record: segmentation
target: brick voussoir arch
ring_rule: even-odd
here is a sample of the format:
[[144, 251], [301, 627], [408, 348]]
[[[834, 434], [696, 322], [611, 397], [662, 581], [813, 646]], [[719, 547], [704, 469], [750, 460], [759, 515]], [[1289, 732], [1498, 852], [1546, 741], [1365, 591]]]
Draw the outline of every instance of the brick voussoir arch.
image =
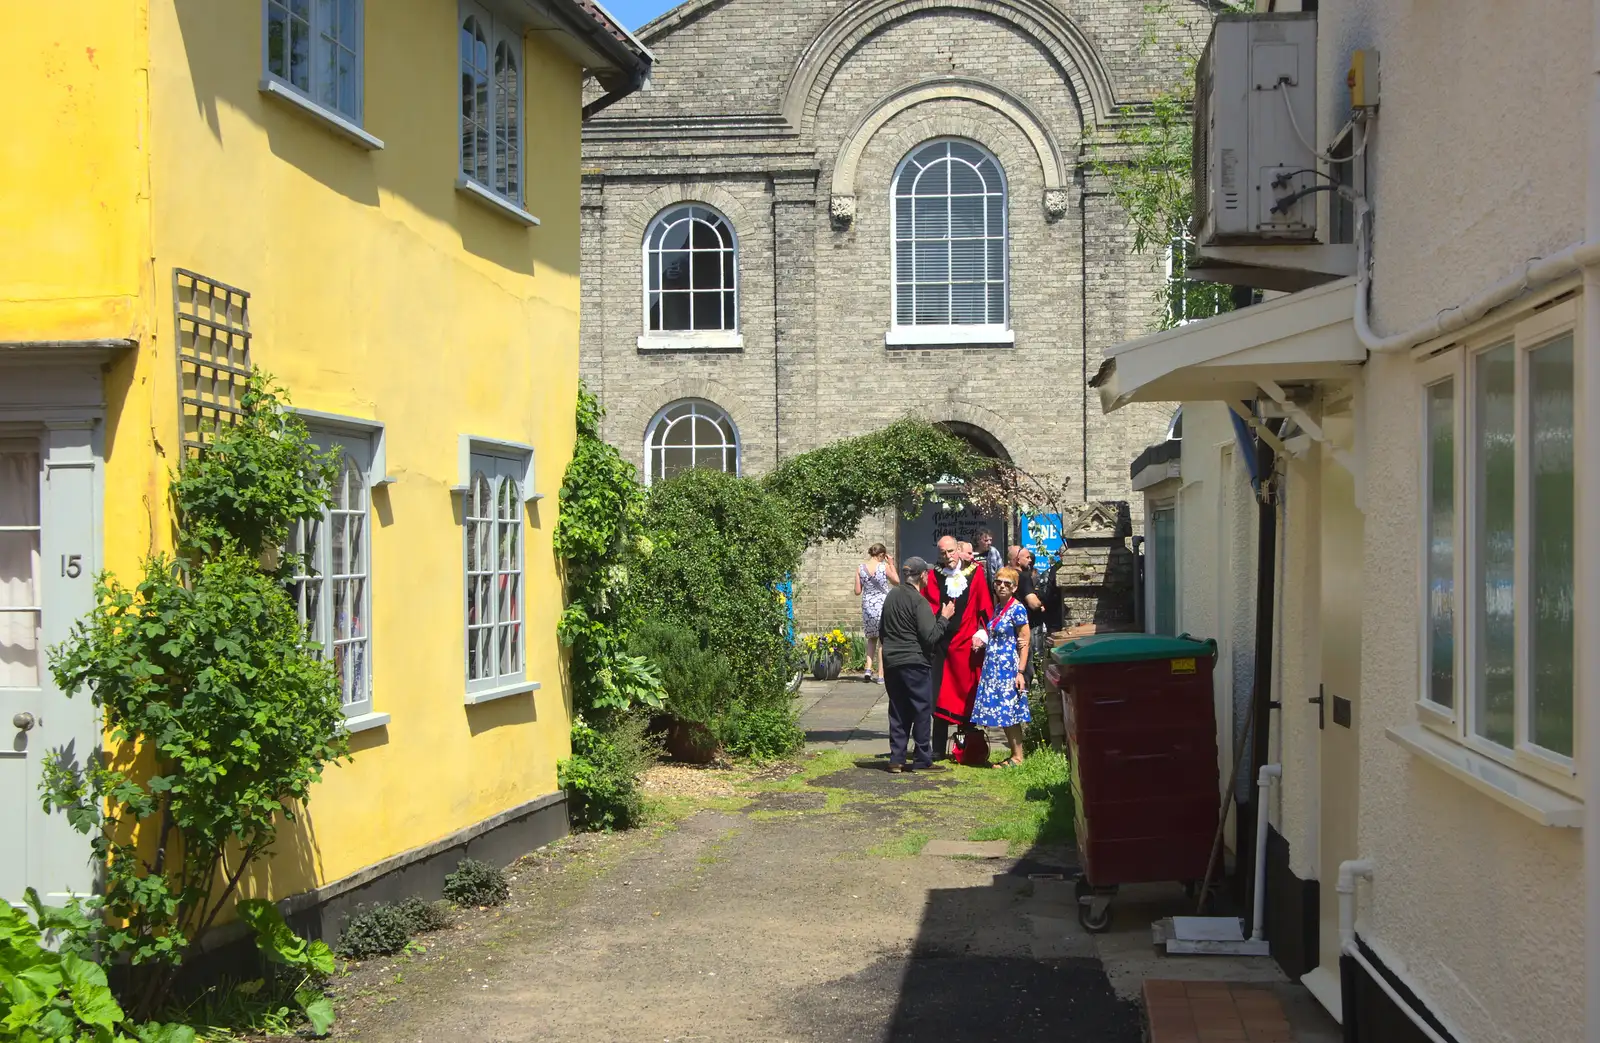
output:
[[932, 423], [961, 423], [983, 430], [994, 440], [1013, 463], [1019, 463], [1019, 449], [1026, 444], [1021, 432], [1002, 416], [975, 404], [957, 399], [950, 399], [925, 416]]
[[675, 402], [692, 399], [707, 402], [723, 410], [733, 422], [739, 440], [740, 474], [747, 473], [746, 458], [749, 446], [747, 440], [753, 432], [756, 415], [730, 387], [715, 380], [691, 377], [674, 377], [659, 383], [637, 398], [627, 412], [617, 416], [608, 434], [609, 440], [628, 446], [628, 457], [642, 472], [645, 441], [651, 421], [665, 408]]
[[780, 113], [802, 134], [809, 133], [824, 94], [839, 66], [864, 40], [887, 25], [924, 12], [942, 10], [961, 10], [981, 12], [1013, 25], [1041, 43], [1060, 67], [1086, 112], [1086, 120], [1099, 126], [1115, 116], [1120, 106], [1107, 68], [1088, 34], [1048, 0], [859, 0], [836, 15], [801, 55], [787, 85]]
[[[940, 77], [899, 88], [879, 101], [856, 125], [843, 142], [834, 164], [831, 191], [834, 196], [855, 195], [858, 169], [864, 152], [874, 136], [897, 116], [918, 106], [943, 101], [966, 101], [987, 107], [1005, 117], [1026, 137], [1038, 163], [1046, 192], [1062, 189], [1066, 183], [1066, 169], [1063, 155], [1053, 135], [1043, 121], [1026, 102], [998, 85], [969, 77]], [[975, 127], [976, 121], [962, 120]]]
[[661, 186], [627, 208], [625, 222], [629, 238], [642, 244], [651, 219], [669, 207], [681, 203], [703, 203], [720, 212], [732, 223], [736, 240], [742, 243], [749, 231], [757, 227], [757, 222], [738, 198], [717, 184], [701, 181], [690, 181]]

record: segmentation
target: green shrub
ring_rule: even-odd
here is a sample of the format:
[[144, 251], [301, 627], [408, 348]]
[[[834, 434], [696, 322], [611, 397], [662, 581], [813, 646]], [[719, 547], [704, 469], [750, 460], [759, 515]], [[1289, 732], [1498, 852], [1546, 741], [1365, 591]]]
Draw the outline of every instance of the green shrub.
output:
[[714, 731], [724, 748], [734, 755], [760, 761], [783, 759], [797, 752], [804, 746], [804, 735], [798, 726], [796, 710], [786, 699], [783, 703], [747, 704], [741, 701], [733, 706], [729, 715], [716, 726]]
[[725, 657], [703, 647], [699, 636], [686, 628], [652, 620], [636, 628], [630, 641], [629, 652], [649, 658], [659, 670], [666, 695], [666, 709], [675, 718], [713, 728], [728, 715], [737, 696], [732, 670]]
[[413, 935], [433, 932], [447, 927], [450, 922], [449, 915], [439, 904], [426, 902], [414, 895], [397, 904], [395, 908], [404, 921], [409, 932]]
[[558, 783], [571, 794], [570, 814], [574, 828], [586, 831], [605, 831], [631, 828], [645, 821], [646, 807], [638, 777], [657, 761], [660, 746], [646, 734], [647, 720], [640, 715], [616, 715], [598, 728], [577, 717], [572, 728], [572, 757], [558, 764]]
[[359, 907], [346, 923], [336, 946], [337, 953], [349, 959], [364, 960], [400, 952], [409, 941], [411, 932], [408, 918], [394, 905], [378, 904], [370, 907]]
[[467, 858], [459, 862], [456, 871], [446, 877], [443, 889], [444, 897], [460, 906], [499, 906], [509, 898], [510, 888], [503, 871], [499, 868], [477, 859]]
[[1034, 682], [1028, 693], [1028, 698], [1031, 720], [1024, 726], [1024, 748], [1029, 751], [1048, 748], [1050, 744], [1049, 723], [1047, 700], [1049, 696], [1045, 688], [1044, 669], [1042, 665], [1035, 672]]
[[641, 566], [643, 576], [635, 588], [648, 618], [694, 636], [701, 646], [726, 659], [738, 697], [760, 703], [784, 698], [789, 649], [785, 633], [788, 618], [773, 586], [797, 568], [805, 542], [788, 503], [766, 492], [757, 482], [716, 471], [693, 469], [651, 486], [645, 506], [645, 521], [654, 549]]

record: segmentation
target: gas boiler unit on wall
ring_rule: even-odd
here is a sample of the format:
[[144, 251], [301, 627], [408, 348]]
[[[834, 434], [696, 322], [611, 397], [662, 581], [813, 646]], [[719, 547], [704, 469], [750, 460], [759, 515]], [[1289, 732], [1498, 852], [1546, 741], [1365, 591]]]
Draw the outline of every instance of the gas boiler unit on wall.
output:
[[1194, 122], [1193, 163], [1196, 208], [1195, 230], [1199, 247], [1308, 244], [1317, 243], [1317, 160], [1309, 143], [1316, 137], [1316, 22], [1314, 13], [1223, 15], [1216, 22], [1197, 69]]

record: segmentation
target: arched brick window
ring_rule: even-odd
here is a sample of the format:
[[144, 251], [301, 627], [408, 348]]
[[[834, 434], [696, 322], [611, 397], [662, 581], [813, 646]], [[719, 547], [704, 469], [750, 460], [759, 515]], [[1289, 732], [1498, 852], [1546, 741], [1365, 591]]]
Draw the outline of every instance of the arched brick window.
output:
[[893, 227], [894, 325], [898, 327], [988, 327], [1001, 331], [1007, 324], [1007, 264], [1006, 183], [998, 159], [980, 147], [966, 140], [940, 139], [921, 144], [903, 160], [894, 177], [892, 195]]

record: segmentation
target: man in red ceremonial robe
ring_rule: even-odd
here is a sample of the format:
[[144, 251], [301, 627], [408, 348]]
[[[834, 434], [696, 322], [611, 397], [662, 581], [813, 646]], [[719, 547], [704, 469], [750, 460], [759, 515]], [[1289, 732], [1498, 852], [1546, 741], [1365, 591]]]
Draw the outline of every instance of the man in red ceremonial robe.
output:
[[934, 670], [938, 685], [934, 715], [932, 743], [936, 758], [947, 755], [949, 726], [965, 727], [971, 714], [982, 666], [982, 651], [973, 647], [973, 635], [986, 627], [994, 612], [987, 575], [982, 565], [974, 561], [970, 549], [964, 552], [953, 536], [943, 536], [938, 542], [939, 564], [928, 573], [922, 592], [937, 616], [945, 599], [956, 602], [955, 620], [944, 645], [942, 661]]

